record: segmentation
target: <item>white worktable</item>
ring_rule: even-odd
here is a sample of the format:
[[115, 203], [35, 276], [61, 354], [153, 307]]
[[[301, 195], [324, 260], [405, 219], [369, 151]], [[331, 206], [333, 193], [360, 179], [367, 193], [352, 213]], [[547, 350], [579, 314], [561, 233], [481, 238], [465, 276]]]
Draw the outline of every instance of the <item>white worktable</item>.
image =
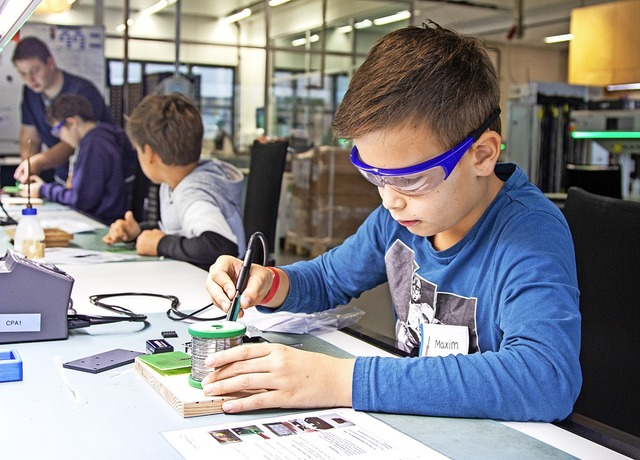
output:
[[[125, 305], [138, 313], [149, 313], [150, 327], [143, 330], [139, 323], [126, 323], [103, 325], [72, 331], [68, 340], [4, 345], [0, 347], [16, 349], [24, 361], [24, 381], [0, 383], [0, 457], [4, 459], [59, 458], [121, 458], [173, 459], [181, 457], [160, 434], [165, 431], [203, 426], [245, 418], [255, 418], [263, 414], [235, 415], [223, 414], [184, 419], [145, 382], [129, 365], [99, 374], [91, 374], [61, 368], [61, 363], [117, 348], [145, 351], [145, 340], [161, 337], [160, 331], [175, 330], [180, 337], [169, 340], [177, 350], [190, 338], [187, 332], [188, 323], [170, 321], [164, 314], [168, 301], [145, 298]], [[121, 262], [97, 265], [60, 267], [76, 279], [72, 295], [75, 307], [81, 313], [110, 314], [88, 303], [88, 295], [121, 292], [152, 292], [177, 295], [184, 310], [196, 310], [210, 302], [204, 287], [206, 272], [183, 262], [157, 261]], [[544, 423], [501, 423], [486, 421], [407, 416], [388, 416], [376, 414], [384, 421], [426, 443], [420, 434], [434, 424], [445, 427], [450, 424], [470, 430], [471, 435], [483, 440], [485, 446], [478, 445], [478, 457], [507, 458], [519, 444], [536, 442], [521, 432], [543, 441], [536, 447], [555, 446], [563, 452], [548, 447], [542, 450], [547, 458], [617, 459], [625, 457], [555, 426]], [[381, 355], [380, 350], [335, 330], [318, 336], [354, 355]], [[519, 458], [545, 458], [534, 450], [517, 454]], [[265, 417], [281, 411], [265, 411]]]

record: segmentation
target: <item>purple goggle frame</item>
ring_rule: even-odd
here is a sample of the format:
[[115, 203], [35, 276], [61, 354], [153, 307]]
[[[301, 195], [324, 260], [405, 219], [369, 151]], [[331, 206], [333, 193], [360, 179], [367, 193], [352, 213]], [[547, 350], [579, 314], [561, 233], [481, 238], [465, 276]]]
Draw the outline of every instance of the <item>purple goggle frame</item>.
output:
[[358, 150], [356, 146], [352, 148], [350, 156], [351, 162], [367, 180], [378, 187], [383, 187], [387, 185], [399, 192], [408, 195], [419, 195], [427, 193], [447, 179], [466, 152], [491, 125], [501, 113], [499, 108], [494, 111], [480, 127], [473, 131], [462, 141], [448, 151], [422, 163], [402, 168], [389, 169], [373, 167], [365, 163], [360, 159]]

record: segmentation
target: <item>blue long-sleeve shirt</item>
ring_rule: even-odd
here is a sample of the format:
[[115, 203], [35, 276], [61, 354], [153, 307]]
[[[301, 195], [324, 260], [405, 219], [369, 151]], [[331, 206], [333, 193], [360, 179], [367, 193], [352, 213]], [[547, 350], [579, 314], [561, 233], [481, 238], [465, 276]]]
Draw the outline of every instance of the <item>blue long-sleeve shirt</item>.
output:
[[579, 362], [580, 332], [579, 296], [572, 240], [567, 224], [559, 209], [529, 182], [520, 168], [504, 164], [495, 169], [506, 184], [479, 220], [464, 238], [449, 249], [437, 252], [427, 238], [414, 235], [394, 221], [384, 208], [376, 209], [355, 234], [338, 247], [313, 260], [283, 267], [290, 279], [290, 292], [280, 311], [313, 312], [345, 304], [365, 291], [388, 280], [396, 319], [397, 339], [409, 347], [415, 345], [417, 332], [409, 320], [410, 310], [418, 304], [427, 303], [435, 312], [435, 319], [442, 324], [463, 325], [469, 328], [470, 349], [468, 355], [408, 358], [361, 357], [356, 358], [352, 386], [352, 406], [359, 410], [429, 415], [519, 420], [554, 421], [568, 416], [579, 393], [582, 380]]
[[65, 204], [84, 212], [101, 222], [109, 224], [122, 217], [127, 210], [137, 160], [136, 155], [123, 130], [113, 125], [98, 123], [81, 140], [76, 150], [70, 189], [56, 182], [42, 184], [39, 195], [48, 200]]

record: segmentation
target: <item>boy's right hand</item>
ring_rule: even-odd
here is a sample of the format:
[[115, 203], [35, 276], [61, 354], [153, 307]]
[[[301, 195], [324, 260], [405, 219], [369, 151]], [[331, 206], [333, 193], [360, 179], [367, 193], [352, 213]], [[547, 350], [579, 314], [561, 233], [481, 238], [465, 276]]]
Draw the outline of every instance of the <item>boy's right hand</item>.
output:
[[[216, 261], [210, 268], [205, 287], [210, 295], [213, 303], [226, 312], [230, 308], [231, 300], [234, 296], [236, 291], [235, 283], [243, 263], [240, 259], [230, 256], [224, 255], [219, 257]], [[250, 269], [246, 287], [242, 295], [240, 316], [243, 316], [243, 310], [260, 303], [266, 296], [269, 292], [274, 280], [274, 276], [271, 271], [260, 265], [256, 264], [252, 264]]]
[[119, 219], [113, 223], [111, 225], [107, 234], [103, 238], [103, 243], [110, 245], [119, 242], [129, 242], [135, 240], [141, 232], [141, 227], [135, 219], [132, 211], [127, 211], [125, 214], [124, 219]]
[[38, 154], [31, 157], [28, 164], [26, 159], [21, 161], [17, 167], [14, 173], [14, 178], [22, 184], [26, 184], [29, 179], [29, 173], [32, 175], [37, 175], [40, 171], [38, 160], [39, 158]]

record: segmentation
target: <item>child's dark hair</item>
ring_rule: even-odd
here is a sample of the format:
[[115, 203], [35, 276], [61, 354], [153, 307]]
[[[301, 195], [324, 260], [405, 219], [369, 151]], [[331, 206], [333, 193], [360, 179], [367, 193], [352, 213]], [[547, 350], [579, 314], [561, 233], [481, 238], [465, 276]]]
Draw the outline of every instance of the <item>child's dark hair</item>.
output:
[[47, 109], [47, 120], [50, 125], [64, 120], [69, 117], [77, 117], [87, 121], [93, 121], [93, 110], [90, 102], [84, 97], [76, 94], [64, 93], [54, 99]]
[[132, 143], [141, 148], [147, 145], [158, 154], [166, 165], [186, 165], [198, 161], [200, 157], [204, 130], [201, 115], [192, 101], [185, 96], [175, 93], [170, 95], [148, 95], [136, 106], [127, 118], [126, 131]]
[[34, 58], [38, 59], [44, 63], [52, 56], [50, 51], [46, 44], [36, 37], [30, 36], [22, 39], [17, 44], [12, 57], [12, 62], [15, 63], [16, 61]]
[[[443, 149], [452, 147], [480, 126], [499, 105], [499, 83], [495, 68], [484, 46], [477, 38], [461, 35], [431, 22], [420, 27], [412, 26], [394, 31], [381, 38], [371, 50], [364, 62], [355, 73], [343, 100], [337, 110], [333, 120], [333, 127], [337, 136], [352, 139], [376, 131], [412, 124], [426, 125], [442, 145]], [[499, 118], [490, 129], [500, 132]]]

